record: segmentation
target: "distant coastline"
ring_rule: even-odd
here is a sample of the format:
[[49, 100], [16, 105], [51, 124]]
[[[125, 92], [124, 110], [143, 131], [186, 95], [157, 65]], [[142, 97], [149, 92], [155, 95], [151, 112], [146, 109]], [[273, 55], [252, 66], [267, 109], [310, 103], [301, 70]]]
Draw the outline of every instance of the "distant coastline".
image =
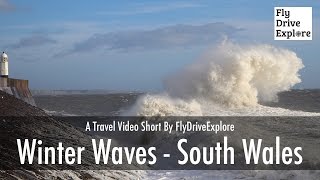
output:
[[146, 92], [140, 91], [136, 91], [112, 90], [31, 90], [32, 95], [34, 96], [53, 95], [53, 96], [58, 95], [96, 95], [113, 94], [123, 93], [134, 94], [141, 94]]

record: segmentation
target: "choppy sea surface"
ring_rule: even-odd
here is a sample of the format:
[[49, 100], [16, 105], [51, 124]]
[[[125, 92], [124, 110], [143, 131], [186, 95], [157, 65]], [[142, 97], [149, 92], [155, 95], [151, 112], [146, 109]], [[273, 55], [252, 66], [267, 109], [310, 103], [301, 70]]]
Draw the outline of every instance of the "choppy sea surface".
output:
[[38, 107], [43, 109], [49, 113], [55, 115], [65, 115], [88, 116], [103, 116], [118, 115], [125, 111], [133, 105], [137, 99], [141, 94], [137, 93], [111, 93], [113, 94], [87, 95], [46, 95], [42, 96], [42, 95], [34, 97]]
[[[34, 97], [38, 107], [39, 107], [45, 110], [49, 113], [56, 115], [67, 115], [90, 116], [102, 116], [119, 115], [124, 112], [130, 109], [135, 103], [139, 97], [145, 95], [142, 93], [111, 93], [113, 94], [93, 95], [38, 95]], [[294, 111], [310, 112], [315, 113], [320, 113], [320, 90], [294, 90], [283, 92], [278, 95], [278, 101], [274, 102], [266, 102], [262, 104], [267, 107], [276, 107]]]

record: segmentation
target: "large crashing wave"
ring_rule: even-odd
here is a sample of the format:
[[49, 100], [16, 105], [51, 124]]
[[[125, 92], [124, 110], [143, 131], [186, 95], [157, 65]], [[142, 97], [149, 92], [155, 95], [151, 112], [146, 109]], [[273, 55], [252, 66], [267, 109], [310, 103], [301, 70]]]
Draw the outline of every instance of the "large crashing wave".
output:
[[288, 90], [293, 86], [301, 81], [298, 73], [300, 69], [304, 67], [301, 59], [293, 52], [287, 49], [277, 48], [270, 45], [250, 45], [242, 46], [228, 42], [223, 42], [194, 63], [166, 79], [164, 84], [166, 90], [163, 94], [153, 95], [146, 95], [140, 98], [130, 112], [130, 114], [137, 115], [235, 115], [270, 115], [275, 114], [298, 115], [292, 111], [259, 105], [259, 102], [277, 100], [277, 93]]
[[234, 107], [245, 106], [253, 106], [257, 105], [258, 101], [271, 101], [277, 99], [277, 93], [287, 90], [300, 81], [298, 72], [303, 66], [301, 59], [293, 52], [285, 49], [281, 49], [268, 45], [242, 46], [229, 43], [224, 43], [213, 50], [193, 64], [175, 75], [166, 81], [166, 86], [168, 91], [171, 95], [185, 99], [204, 99], [221, 105]]

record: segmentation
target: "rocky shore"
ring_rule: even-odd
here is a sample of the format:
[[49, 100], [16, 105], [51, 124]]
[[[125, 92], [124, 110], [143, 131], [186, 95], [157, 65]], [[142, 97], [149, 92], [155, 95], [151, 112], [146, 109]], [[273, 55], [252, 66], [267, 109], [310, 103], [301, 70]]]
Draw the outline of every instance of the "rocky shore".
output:
[[[33, 165], [31, 170], [28, 168], [25, 169], [17, 168], [13, 162], [17, 162], [18, 156], [12, 156], [12, 152], [18, 152], [17, 145], [17, 137], [37, 138], [42, 140], [47, 143], [48, 146], [55, 146], [59, 141], [68, 147], [77, 144], [85, 144], [91, 137], [80, 130], [64, 122], [46, 114], [42, 109], [32, 106], [4, 92], [0, 91], [0, 179], [112, 179], [136, 179], [141, 176], [141, 172], [137, 171], [108, 171], [113, 168], [108, 165], [105, 170], [56, 170], [52, 168], [46, 169], [39, 165]], [[88, 153], [82, 156], [84, 162], [92, 160]]]

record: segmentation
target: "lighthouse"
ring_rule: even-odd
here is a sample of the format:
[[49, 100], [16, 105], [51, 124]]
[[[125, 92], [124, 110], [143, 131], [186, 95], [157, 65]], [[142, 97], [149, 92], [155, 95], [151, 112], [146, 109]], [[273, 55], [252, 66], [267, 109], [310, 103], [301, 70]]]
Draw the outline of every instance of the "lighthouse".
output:
[[0, 76], [6, 78], [8, 78], [9, 74], [8, 65], [8, 56], [4, 51], [1, 56], [0, 65]]

